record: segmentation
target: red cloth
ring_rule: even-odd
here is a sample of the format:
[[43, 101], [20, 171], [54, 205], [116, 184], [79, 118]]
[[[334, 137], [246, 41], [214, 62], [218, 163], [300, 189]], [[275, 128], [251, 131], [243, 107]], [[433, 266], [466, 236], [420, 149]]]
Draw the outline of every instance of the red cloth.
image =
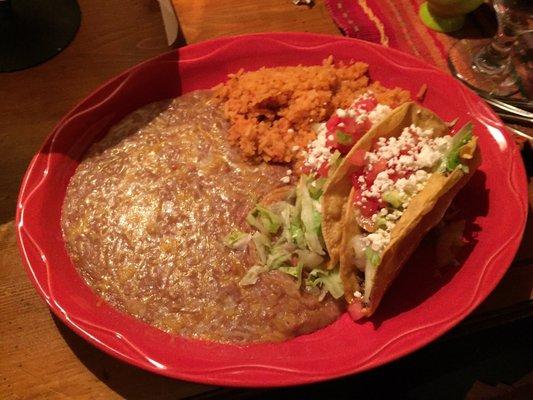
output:
[[447, 71], [447, 64], [446, 57], [448, 49], [455, 43], [456, 39], [450, 36], [432, 31], [421, 22], [418, 16], [418, 10], [423, 0], [325, 0], [328, 9], [334, 21], [344, 32], [348, 36], [383, 44], [417, 56]]

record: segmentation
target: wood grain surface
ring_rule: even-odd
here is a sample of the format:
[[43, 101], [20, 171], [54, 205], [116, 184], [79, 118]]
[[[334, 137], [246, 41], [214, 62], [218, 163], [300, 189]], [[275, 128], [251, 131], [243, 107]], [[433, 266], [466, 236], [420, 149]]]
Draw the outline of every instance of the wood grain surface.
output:
[[224, 1], [212, 0], [195, 0], [193, 6], [191, 0], [170, 0], [172, 1], [186, 41], [189, 44], [219, 36], [274, 31], [297, 31], [332, 34], [340, 34], [339, 30], [332, 20], [322, 0], [315, 1], [313, 7], [303, 6], [295, 6], [291, 0], [228, 0]]
[[14, 218], [16, 197], [22, 176], [31, 158], [58, 121], [68, 110], [102, 83], [127, 68], [143, 60], [168, 50], [158, 2], [147, 0], [111, 0], [80, 0], [82, 16], [81, 26], [73, 42], [56, 57], [36, 67], [17, 72], [0, 74], [0, 176], [0, 224]]
[[[100, 84], [123, 70], [143, 60], [168, 50], [158, 3], [154, 0], [80, 0], [82, 22], [79, 32], [71, 45], [57, 57], [39, 66], [19, 72], [0, 75], [0, 221], [0, 248], [0, 399], [111, 399], [118, 398], [141, 399], [175, 399], [207, 393], [218, 393], [214, 388], [160, 377], [122, 363], [96, 349], [73, 333], [51, 314], [42, 300], [38, 297], [23, 268], [16, 247], [12, 221], [20, 180], [32, 156], [56, 123], [72, 106]], [[192, 43], [223, 35], [269, 31], [304, 31], [339, 34], [321, 0], [312, 7], [295, 7], [291, 0], [174, 0], [183, 35], [178, 44]], [[514, 303], [531, 295], [532, 269], [521, 268], [511, 272], [481, 309], [486, 310]], [[531, 258], [532, 247], [525, 244], [521, 251], [523, 259]]]

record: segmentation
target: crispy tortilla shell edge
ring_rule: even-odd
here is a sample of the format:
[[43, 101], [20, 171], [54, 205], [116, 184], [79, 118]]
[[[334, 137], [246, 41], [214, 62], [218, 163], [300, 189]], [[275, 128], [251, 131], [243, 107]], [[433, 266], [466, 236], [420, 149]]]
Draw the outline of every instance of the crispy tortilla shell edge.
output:
[[436, 135], [445, 135], [448, 131], [446, 124], [435, 114], [413, 102], [403, 104], [392, 111], [390, 115], [367, 132], [354, 146], [333, 174], [326, 188], [322, 199], [323, 215], [322, 230], [324, 239], [333, 264], [337, 263], [339, 259], [342, 238], [343, 226], [342, 222], [345, 214], [346, 200], [349, 196], [352, 185], [345, 177], [350, 176], [355, 172], [356, 167], [346, 160], [357, 150], [369, 150], [375, 138], [382, 136], [388, 137], [393, 136], [399, 136], [404, 127], [414, 123], [424, 128], [433, 128]]
[[[414, 103], [407, 103], [394, 110], [390, 116], [360, 139], [334, 174], [324, 195], [324, 235], [328, 248], [340, 262], [340, 272], [344, 287], [346, 300], [350, 303], [356, 300], [353, 295], [354, 291], [359, 289], [350, 241], [356, 235], [360, 233], [360, 229], [355, 221], [355, 207], [353, 207], [353, 191], [350, 179], [345, 178], [355, 172], [355, 167], [346, 161], [354, 150], [369, 150], [377, 137], [385, 137], [398, 136], [405, 127], [414, 124], [424, 129], [433, 128], [435, 136], [442, 136], [450, 133], [447, 125], [434, 113]], [[364, 309], [366, 315], [371, 315], [376, 309], [386, 291], [409, 257], [414, 251], [425, 234], [439, 222], [458, 191], [465, 185], [480, 164], [480, 157], [476, 139], [475, 137], [461, 149], [461, 155], [464, 164], [469, 167], [469, 174], [457, 169], [447, 176], [439, 173], [433, 174], [423, 190], [414, 197], [400, 220], [391, 233], [391, 241], [385, 250], [375, 278], [368, 304]]]
[[385, 250], [382, 261], [378, 267], [369, 300], [367, 311], [368, 317], [374, 313], [381, 301], [385, 293], [426, 234], [439, 223], [456, 195], [466, 184], [475, 172], [481, 161], [479, 150], [476, 148], [472, 159], [463, 161], [468, 167], [470, 172], [466, 173], [457, 168], [448, 176], [436, 173], [431, 187], [425, 187], [419, 194], [414, 197], [406, 210], [412, 210], [403, 222], [403, 216], [392, 232], [391, 242]]

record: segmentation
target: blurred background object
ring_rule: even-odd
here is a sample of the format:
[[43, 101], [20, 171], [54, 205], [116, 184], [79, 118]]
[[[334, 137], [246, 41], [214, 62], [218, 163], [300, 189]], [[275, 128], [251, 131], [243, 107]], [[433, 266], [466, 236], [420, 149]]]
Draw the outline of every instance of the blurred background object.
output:
[[[529, 29], [533, 15], [533, 0], [494, 0], [492, 3], [495, 10], [498, 23], [498, 29], [496, 35], [488, 41], [476, 42], [466, 39], [458, 41], [449, 51], [448, 61], [452, 74], [476, 91], [498, 96], [509, 96], [519, 91], [518, 77], [513, 67], [512, 56], [513, 47], [519, 35]], [[461, 61], [465, 56], [471, 61], [465, 64]]]
[[422, 21], [427, 27], [440, 32], [451, 32], [459, 30], [464, 26], [467, 14], [473, 11], [481, 5], [485, 0], [429, 0], [421, 4], [419, 11], [419, 14]]
[[37, 65], [53, 57], [62, 51], [73, 39], [80, 25], [81, 19], [80, 9], [76, 0], [0, 0], [0, 72], [8, 72], [20, 70]]

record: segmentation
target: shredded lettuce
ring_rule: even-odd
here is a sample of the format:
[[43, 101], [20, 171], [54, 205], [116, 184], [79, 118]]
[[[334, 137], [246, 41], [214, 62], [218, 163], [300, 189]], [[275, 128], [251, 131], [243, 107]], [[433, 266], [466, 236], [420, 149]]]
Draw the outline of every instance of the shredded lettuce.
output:
[[271, 244], [269, 238], [265, 235], [260, 232], [255, 232], [251, 238], [255, 246], [257, 253], [258, 257], [262, 264], [265, 264], [267, 260], [267, 253], [269, 249]]
[[296, 250], [295, 252], [297, 256], [299, 261], [309, 269], [317, 268], [325, 262], [324, 257], [321, 256], [311, 251], [307, 250]]
[[271, 269], [277, 269], [285, 263], [291, 258], [291, 253], [286, 249], [279, 245], [274, 247], [267, 257], [266, 261], [266, 265]]
[[294, 208], [289, 203], [285, 203], [286, 205], [281, 211], [280, 215], [282, 223], [283, 229], [282, 235], [285, 241], [290, 242], [292, 242], [291, 237], [290, 227], [291, 223], [291, 208]]
[[288, 243], [292, 244], [298, 248], [305, 248], [305, 240], [300, 218], [296, 211], [296, 207], [287, 203], [285, 207], [281, 212], [281, 218], [283, 226], [283, 231], [282, 235], [284, 240]]
[[316, 287], [323, 289], [324, 293], [329, 292], [336, 300], [344, 295], [344, 288], [340, 277], [338, 268], [331, 270], [323, 270], [318, 268], [312, 270], [308, 275], [306, 281], [306, 285]]
[[251, 234], [236, 230], [230, 233], [224, 238], [223, 243], [228, 247], [235, 250], [243, 250], [247, 246], [251, 239]]
[[380, 264], [381, 260], [380, 254], [372, 249], [371, 247], [367, 247], [365, 250], [365, 255], [367, 260], [372, 266], [376, 267]]
[[352, 136], [348, 134], [341, 130], [336, 130], [335, 135], [336, 133], [336, 138], [338, 142], [339, 143], [343, 145], [348, 145], [352, 144], [353, 140]]
[[451, 146], [441, 165], [440, 170], [444, 172], [450, 172], [452, 171], [461, 164], [459, 155], [460, 153], [460, 148], [466, 144], [472, 139], [473, 133], [473, 128], [472, 123], [467, 123], [453, 136]]
[[[343, 288], [339, 277], [338, 270], [330, 271], [325, 269], [326, 258], [325, 247], [321, 230], [322, 226], [321, 199], [326, 182], [325, 178], [315, 179], [302, 175], [294, 191], [285, 200], [266, 206], [259, 204], [247, 215], [247, 222], [254, 228], [255, 232], [249, 236], [256, 249], [258, 265], [251, 268], [241, 281], [242, 285], [252, 284], [256, 282], [260, 273], [273, 270], [278, 270], [297, 279], [298, 286], [305, 285], [319, 288], [321, 292], [321, 300], [328, 292], [337, 299], [343, 295]], [[230, 242], [234, 244], [238, 242], [242, 235], [235, 234]]]
[[289, 228], [290, 236], [292, 242], [299, 248], [304, 248], [305, 246], [305, 242], [304, 231], [303, 231], [300, 219], [296, 217], [291, 220]]
[[260, 231], [264, 234], [272, 234], [276, 233], [279, 229], [282, 223], [280, 217], [270, 210], [260, 204], [257, 204], [252, 212], [249, 213], [246, 220], [250, 225], [254, 227]]
[[306, 182], [307, 177], [303, 176], [300, 179], [297, 189], [297, 196], [301, 198], [301, 219], [303, 224], [305, 240], [309, 249], [314, 252], [320, 255], [324, 255], [325, 253], [319, 238], [321, 226], [321, 215], [316, 208], [314, 202], [309, 193]]
[[319, 178], [317, 179], [312, 181], [308, 186], [309, 191], [311, 198], [315, 200], [319, 200], [323, 193], [324, 185], [325, 187], [326, 178]]
[[332, 155], [329, 161], [329, 170], [328, 175], [331, 176], [331, 175], [338, 167], [341, 163], [343, 159], [342, 155], [341, 155], [340, 151], [336, 150], [335, 150]]
[[388, 191], [383, 194], [383, 200], [390, 204], [393, 208], [397, 209], [401, 207], [404, 201], [404, 199], [403, 199], [398, 191], [392, 190], [393, 191]]
[[379, 228], [384, 229], [388, 228], [387, 227], [387, 220], [386, 218], [382, 216], [378, 216], [376, 219], [375, 225]]
[[294, 277], [297, 279], [297, 286], [300, 287], [302, 280], [302, 274], [304, 263], [300, 262], [295, 266], [282, 266], [278, 268], [278, 270]]
[[468, 165], [460, 164], [458, 168], [459, 168], [466, 174], [470, 173], [469, 172], [469, 167], [467, 166]]
[[259, 275], [269, 270], [267, 266], [263, 265], [254, 265], [248, 270], [241, 280], [240, 279], [239, 285], [242, 286], [252, 285], [256, 283], [259, 277]]

